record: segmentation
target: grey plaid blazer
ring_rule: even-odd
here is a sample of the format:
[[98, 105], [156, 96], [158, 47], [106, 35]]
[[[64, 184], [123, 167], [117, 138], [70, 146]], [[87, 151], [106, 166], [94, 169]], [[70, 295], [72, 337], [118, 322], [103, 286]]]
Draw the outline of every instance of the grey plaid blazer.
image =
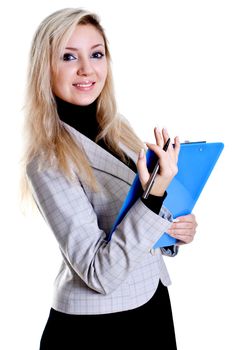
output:
[[[135, 176], [134, 172], [112, 155], [92, 141], [68, 125], [63, 123], [65, 127], [71, 133], [87, 155], [99, 185], [99, 192], [93, 192], [77, 177], [77, 181], [72, 182], [67, 180], [55, 166], [41, 170], [38, 166], [38, 162], [36, 158], [27, 165], [27, 174], [31, 184], [35, 200], [43, 216], [54, 234], [59, 245], [62, 256], [62, 263], [55, 281], [55, 289], [52, 307], [58, 311], [70, 314], [98, 314], [115, 312], [135, 308], [147, 302], [155, 292], [160, 278], [164, 285], [170, 285], [169, 276], [160, 249], [151, 250], [152, 246], [171, 225], [171, 215], [163, 206], [158, 216], [146, 207], [140, 199], [133, 206], [129, 211], [112, 236], [111, 241], [106, 244], [106, 235], [110, 230], [126, 196]], [[122, 146], [124, 150], [133, 159], [137, 156]]]

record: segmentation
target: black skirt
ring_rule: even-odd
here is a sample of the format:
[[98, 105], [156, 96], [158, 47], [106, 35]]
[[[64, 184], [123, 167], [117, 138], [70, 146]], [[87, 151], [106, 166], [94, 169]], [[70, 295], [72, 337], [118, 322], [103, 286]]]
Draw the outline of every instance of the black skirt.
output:
[[124, 348], [127, 344], [138, 344], [139, 349], [143, 343], [143, 348], [148, 345], [153, 349], [162, 349], [177, 350], [176, 344], [174, 327], [170, 300], [167, 288], [160, 282], [155, 294], [147, 303], [135, 309], [126, 311], [100, 315], [71, 315], [59, 312], [53, 309], [50, 310], [50, 314], [41, 339], [40, 350], [72, 350], [77, 350], [84, 347], [87, 349], [92, 346], [103, 349], [109, 349], [113, 347], [120, 346]]

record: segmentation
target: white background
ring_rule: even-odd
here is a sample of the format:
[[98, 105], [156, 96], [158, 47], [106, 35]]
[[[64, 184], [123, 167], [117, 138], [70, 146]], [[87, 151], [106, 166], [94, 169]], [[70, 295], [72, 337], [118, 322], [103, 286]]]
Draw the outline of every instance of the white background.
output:
[[220, 0], [183, 0], [106, 1], [102, 0], [58, 1], [44, 0], [40, 1], [14, 0], [1, 5], [0, 31], [1, 125], [0, 149], [1, 155], [0, 189], [1, 237], [0, 265], [1, 269], [0, 306], [1, 327], [0, 348], [4, 350], [31, 350], [38, 349], [39, 340], [46, 321], [51, 303], [53, 282], [59, 266], [60, 260], [57, 243], [39, 215], [31, 214], [25, 216], [21, 213], [18, 199], [19, 161], [21, 146], [21, 126], [23, 118], [22, 108], [28, 52], [33, 34], [41, 20], [53, 11], [65, 7], [82, 7], [93, 10], [99, 14], [108, 36], [113, 59], [113, 67], [119, 110], [131, 121], [142, 140], [153, 141], [153, 126], [167, 127], [172, 136], [179, 135], [182, 140], [224, 141], [225, 148], [194, 210], [199, 224], [196, 239], [192, 244], [181, 248], [177, 258], [165, 258], [173, 283], [169, 289], [172, 302], [179, 350], [233, 349], [232, 333], [233, 295], [232, 279], [233, 253], [232, 212], [232, 132], [231, 122], [233, 110], [232, 100], [233, 86], [233, 12], [232, 1]]

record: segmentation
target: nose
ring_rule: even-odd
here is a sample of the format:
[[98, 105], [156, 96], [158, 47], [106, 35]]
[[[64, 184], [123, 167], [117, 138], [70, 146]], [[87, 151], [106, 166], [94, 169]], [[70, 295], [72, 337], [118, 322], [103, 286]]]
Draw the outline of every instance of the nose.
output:
[[88, 76], [92, 74], [93, 73], [93, 69], [92, 65], [90, 61], [90, 58], [81, 58], [79, 61], [78, 69], [77, 70], [77, 74], [81, 76]]

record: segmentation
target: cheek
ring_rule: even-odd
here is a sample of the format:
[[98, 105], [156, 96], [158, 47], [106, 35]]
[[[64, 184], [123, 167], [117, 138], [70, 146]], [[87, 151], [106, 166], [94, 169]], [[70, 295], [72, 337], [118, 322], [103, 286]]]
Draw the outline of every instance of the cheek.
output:
[[100, 73], [101, 78], [102, 86], [104, 86], [107, 78], [108, 72], [108, 71], [107, 67], [103, 67], [103, 68]]
[[58, 82], [62, 82], [69, 81], [70, 77], [74, 74], [75, 70], [75, 69], [74, 65], [68, 64], [66, 62], [62, 62], [62, 63], [58, 65], [57, 69], [54, 73], [54, 81]]
[[69, 83], [70, 79], [69, 78], [69, 73], [66, 68], [66, 70], [62, 69], [58, 69], [52, 76], [52, 86], [53, 92], [58, 93], [59, 91], [63, 91], [66, 89], [67, 85], [66, 83]]
[[53, 93], [57, 94], [57, 93], [59, 90], [59, 86], [61, 86], [60, 81], [60, 79], [58, 75], [56, 75], [52, 77], [52, 89]]
[[98, 69], [98, 74], [102, 81], [105, 81], [107, 77], [108, 71], [108, 67], [107, 62], [103, 62], [97, 69]]
[[63, 70], [59, 70], [54, 76], [54, 84], [59, 84], [60, 82], [64, 82], [66, 75]]

